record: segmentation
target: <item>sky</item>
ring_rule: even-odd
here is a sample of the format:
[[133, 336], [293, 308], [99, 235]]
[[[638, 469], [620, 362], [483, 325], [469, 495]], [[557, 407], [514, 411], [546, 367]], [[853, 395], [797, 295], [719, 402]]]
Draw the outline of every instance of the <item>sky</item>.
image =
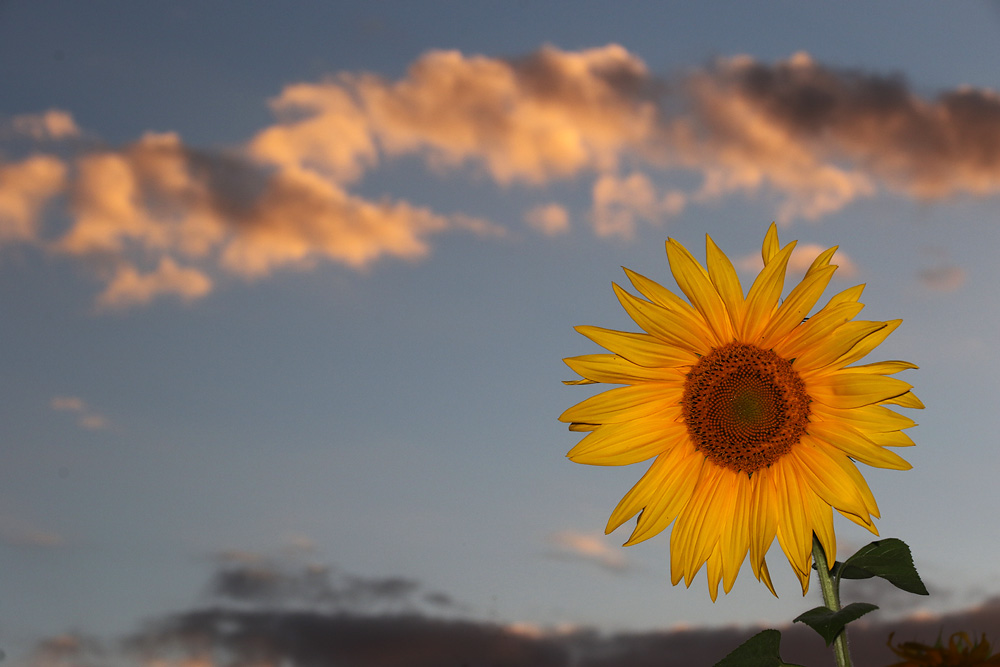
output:
[[[628, 267], [674, 288], [663, 244], [674, 237], [701, 259], [709, 233], [751, 283], [767, 226], [776, 220], [782, 241], [799, 240], [789, 286], [821, 249], [839, 245], [831, 293], [865, 282], [863, 318], [904, 323], [870, 358], [916, 362], [904, 376], [924, 402], [905, 473], [861, 467], [880, 504], [879, 534], [908, 542], [931, 596], [909, 599], [869, 583], [853, 589], [884, 607], [864, 635], [881, 648], [893, 621], [936, 633], [948, 621], [997, 636], [1000, 534], [995, 527], [1000, 354], [990, 346], [1000, 325], [1000, 264], [1000, 5], [993, 3], [464, 3], [70, 2], [0, 1], [0, 443], [0, 647], [18, 664], [49, 664], [160, 644], [235, 613], [246, 628], [327, 621], [336, 612], [377, 638], [393, 632], [431, 637], [501, 637], [513, 664], [593, 664], [585, 656], [678, 641], [731, 642], [758, 627], [779, 626], [821, 601], [815, 590], [804, 600], [776, 543], [770, 552], [776, 599], [744, 568], [733, 591], [712, 604], [701, 573], [689, 589], [670, 586], [668, 533], [623, 550], [630, 528], [603, 535], [608, 515], [645, 467], [582, 467], [564, 458], [578, 438], [555, 418], [594, 391], [561, 383], [574, 377], [561, 358], [598, 351], [574, 325], [636, 330], [611, 291]], [[874, 538], [845, 520], [836, 525], [843, 556]]]

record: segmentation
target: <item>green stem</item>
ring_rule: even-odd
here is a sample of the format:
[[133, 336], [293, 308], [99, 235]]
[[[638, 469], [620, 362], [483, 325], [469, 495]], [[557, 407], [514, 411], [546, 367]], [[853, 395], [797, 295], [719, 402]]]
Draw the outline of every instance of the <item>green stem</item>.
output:
[[[840, 611], [841, 607], [839, 596], [838, 583], [831, 575], [825, 552], [817, 537], [813, 534], [813, 547], [812, 551], [825, 605], [829, 609], [834, 612]], [[848, 646], [845, 626], [835, 638], [833, 644], [834, 653], [838, 667], [852, 667]]]

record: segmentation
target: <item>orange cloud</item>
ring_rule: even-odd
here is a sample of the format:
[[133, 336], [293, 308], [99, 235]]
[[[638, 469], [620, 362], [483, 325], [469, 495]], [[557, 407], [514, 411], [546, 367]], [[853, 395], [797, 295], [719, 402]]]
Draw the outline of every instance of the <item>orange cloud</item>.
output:
[[[146, 304], [162, 294], [174, 294], [189, 302], [209, 294], [215, 281], [209, 275], [219, 271], [248, 278], [261, 277], [283, 267], [310, 268], [321, 258], [359, 269], [386, 255], [415, 260], [430, 252], [426, 237], [452, 228], [485, 235], [500, 233], [498, 228], [485, 221], [462, 215], [444, 216], [406, 202], [372, 202], [348, 193], [342, 186], [321, 172], [290, 164], [271, 171], [235, 155], [204, 153], [185, 146], [176, 134], [148, 134], [122, 150], [89, 154], [78, 159], [71, 194], [74, 221], [68, 231], [50, 245], [58, 252], [84, 258], [97, 258], [115, 265], [97, 302], [100, 308], [117, 308]], [[153, 272], [141, 273], [131, 256], [159, 257]]]
[[649, 222], [656, 223], [679, 214], [686, 204], [686, 197], [678, 191], [672, 191], [660, 197], [649, 178], [643, 173], [635, 172], [624, 179], [609, 173], [601, 175], [595, 182], [593, 188], [593, 219], [595, 232], [600, 236], [616, 236], [629, 239], [634, 236], [636, 219], [643, 219]]
[[50, 199], [59, 193], [64, 187], [66, 175], [65, 165], [57, 158], [45, 155], [35, 155], [17, 163], [7, 164], [0, 163], [0, 244], [11, 242], [31, 242], [36, 240], [41, 212]]
[[[229, 150], [200, 150], [186, 145], [176, 133], [148, 134], [123, 147], [94, 150], [81, 145], [71, 160], [38, 154], [0, 165], [0, 243], [28, 243], [89, 264], [103, 284], [97, 305], [104, 308], [141, 305], [167, 294], [191, 301], [203, 297], [227, 277], [257, 279], [283, 269], [309, 269], [327, 261], [360, 271], [385, 258], [416, 260], [429, 255], [435, 235], [460, 230], [486, 236], [503, 234], [506, 229], [466, 213], [445, 213], [399, 198], [361, 196], [356, 184], [389, 161], [411, 156], [438, 174], [460, 170], [502, 186], [540, 188], [557, 180], [588, 179], [591, 183], [591, 220], [598, 236], [632, 237], [640, 223], [657, 224], [695, 205], [738, 194], [771, 198], [777, 220], [816, 219], [885, 190], [923, 199], [1000, 193], [1000, 93], [961, 87], [928, 99], [915, 94], [901, 78], [826, 67], [802, 53], [769, 65], [745, 56], [726, 58], [668, 81], [653, 75], [642, 60], [617, 44], [573, 52], [547, 46], [520, 58], [504, 59], [439, 50], [422, 55], [398, 81], [366, 73], [341, 73], [318, 82], [289, 84], [271, 103], [276, 121]], [[0, 135], [45, 142], [82, 134], [69, 113], [53, 110], [12, 118]], [[551, 202], [524, 212], [525, 222], [546, 235], [567, 231], [570, 215], [563, 203]], [[67, 201], [69, 228], [57, 235], [41, 223], [45, 209]], [[685, 190], [669, 184], [680, 171], [701, 179]]]
[[157, 296], [171, 294], [178, 296], [181, 300], [190, 302], [204, 296], [212, 290], [212, 280], [196, 269], [188, 267], [182, 267], [169, 257], [162, 257], [156, 268], [150, 272], [142, 273], [132, 265], [122, 264], [118, 267], [105, 289], [97, 298], [97, 307], [104, 309], [116, 309], [147, 304]]

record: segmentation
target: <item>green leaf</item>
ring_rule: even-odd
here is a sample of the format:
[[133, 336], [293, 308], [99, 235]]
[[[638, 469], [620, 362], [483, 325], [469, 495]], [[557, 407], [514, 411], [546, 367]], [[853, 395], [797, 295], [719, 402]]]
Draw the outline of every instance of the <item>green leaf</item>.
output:
[[902, 541], [894, 537], [873, 542], [862, 548], [842, 564], [838, 564], [835, 575], [839, 578], [862, 579], [877, 576], [885, 579], [902, 590], [916, 594], [925, 595], [929, 594], [915, 568], [909, 547]]
[[877, 606], [869, 603], [853, 603], [843, 607], [840, 611], [834, 612], [826, 607], [820, 606], [805, 612], [796, 618], [793, 622], [803, 622], [820, 634], [829, 646], [848, 623], [878, 608]]
[[716, 663], [714, 667], [803, 667], [783, 662], [779, 656], [780, 632], [776, 630], [770, 629], [758, 633], [742, 644], [720, 661]]

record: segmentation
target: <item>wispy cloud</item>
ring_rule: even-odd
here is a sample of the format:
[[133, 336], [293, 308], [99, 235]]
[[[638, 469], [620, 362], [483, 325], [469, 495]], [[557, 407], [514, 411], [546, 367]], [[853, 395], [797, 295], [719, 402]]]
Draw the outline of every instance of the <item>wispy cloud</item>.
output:
[[54, 141], [81, 136], [81, 132], [70, 112], [58, 109], [50, 109], [41, 113], [16, 115], [0, 123], [0, 137], [18, 135], [38, 141]]
[[632, 569], [622, 549], [616, 545], [609, 544], [607, 538], [603, 535], [565, 530], [557, 532], [549, 536], [549, 541], [553, 548], [547, 555], [554, 558], [573, 560], [594, 564], [604, 569], [617, 573], [623, 573]]
[[65, 546], [65, 538], [53, 531], [40, 528], [20, 518], [15, 517], [7, 513], [2, 513], [0, 517], [0, 542], [10, 547], [31, 548], [53, 548]]
[[558, 203], [550, 203], [533, 207], [526, 212], [524, 218], [528, 225], [546, 236], [556, 236], [568, 232], [570, 228], [570, 217], [566, 208]]
[[[927, 201], [962, 194], [985, 196], [1000, 193], [1000, 94], [962, 86], [930, 98], [916, 94], [901, 76], [826, 67], [802, 52], [772, 64], [737, 55], [667, 78], [656, 76], [640, 58], [618, 44], [571, 52], [548, 46], [519, 58], [504, 59], [439, 50], [422, 55], [397, 81], [362, 72], [343, 72], [320, 81], [289, 84], [270, 102], [276, 120], [227, 151], [189, 147], [176, 133], [147, 134], [122, 147], [89, 145], [69, 112], [57, 110], [11, 118], [1, 136], [35, 140], [34, 152], [0, 161], [0, 243], [28, 243], [89, 264], [104, 287], [97, 298], [100, 308], [136, 307], [167, 294], [186, 302], [203, 298], [226, 278], [257, 279], [285, 269], [308, 270], [326, 261], [361, 271], [386, 258], [418, 260], [429, 255], [436, 235], [456, 231], [496, 237], [507, 229], [468, 212], [443, 212], [387, 194], [374, 200], [358, 193], [358, 181], [392, 160], [411, 155], [442, 177], [471, 171], [500, 186], [516, 183], [539, 192], [555, 181], [586, 179], [592, 184], [589, 218], [597, 235], [629, 238], [640, 223], [657, 224], [699, 204], [734, 195], [768, 198], [779, 221], [819, 218], [884, 190]], [[544, 235], [566, 232], [570, 214], [563, 203], [526, 204], [525, 222]], [[43, 224], [51, 207], [60, 207], [69, 216], [69, 226]], [[686, 189], [672, 184], [677, 174], [695, 175], [701, 182]], [[58, 152], [57, 142], [75, 143], [73, 150]]]
[[966, 271], [960, 267], [953, 265], [946, 266], [939, 266], [922, 270], [918, 272], [918, 276], [922, 284], [929, 289], [941, 292], [955, 292], [965, 283], [966, 277]]
[[76, 415], [78, 425], [82, 428], [89, 430], [99, 430], [107, 428], [109, 424], [108, 420], [102, 415], [91, 409], [81, 398], [73, 396], [58, 396], [52, 398], [50, 402], [51, 409], [61, 412], [67, 412]]

